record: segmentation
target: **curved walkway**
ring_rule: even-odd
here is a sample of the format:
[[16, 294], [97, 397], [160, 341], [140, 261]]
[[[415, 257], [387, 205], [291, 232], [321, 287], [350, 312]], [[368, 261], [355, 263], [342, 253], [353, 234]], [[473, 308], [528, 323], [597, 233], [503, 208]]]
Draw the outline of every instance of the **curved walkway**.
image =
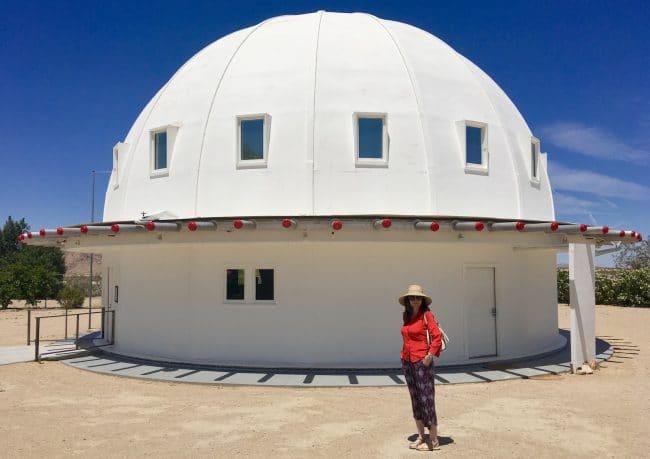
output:
[[[79, 369], [112, 375], [160, 381], [211, 384], [315, 387], [322, 386], [392, 386], [405, 384], [401, 369], [372, 369], [354, 370], [326, 369], [252, 368], [182, 364], [135, 358], [118, 355], [105, 350], [95, 349], [91, 355], [71, 357], [61, 360], [66, 364]], [[436, 368], [436, 382], [440, 384], [451, 384], [489, 382], [513, 379], [527, 379], [559, 374], [570, 371], [570, 351], [568, 345], [562, 350], [547, 356], [525, 360], [468, 366], [440, 367]], [[597, 339], [596, 348], [597, 360], [601, 362], [610, 358], [614, 352], [610, 344], [601, 339]], [[88, 335], [86, 341], [88, 346], [93, 335]], [[568, 332], [560, 331], [568, 339]]]

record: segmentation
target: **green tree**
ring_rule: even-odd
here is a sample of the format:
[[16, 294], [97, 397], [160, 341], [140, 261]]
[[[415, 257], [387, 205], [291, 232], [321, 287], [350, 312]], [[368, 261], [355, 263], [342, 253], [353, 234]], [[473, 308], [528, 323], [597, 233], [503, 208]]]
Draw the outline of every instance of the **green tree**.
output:
[[45, 266], [39, 265], [31, 265], [18, 261], [8, 266], [10, 272], [14, 279], [15, 291], [17, 299], [23, 299], [29, 305], [36, 306], [38, 300], [43, 298], [52, 297], [58, 289], [59, 282], [58, 277], [54, 271]]
[[10, 270], [2, 267], [0, 267], [0, 308], [5, 309], [12, 303], [12, 299], [16, 298], [16, 294], [13, 275]]
[[29, 225], [25, 222], [24, 218], [18, 221], [13, 220], [11, 216], [9, 216], [3, 227], [0, 231], [0, 266], [7, 263], [11, 258], [11, 256], [20, 250], [22, 245], [18, 240], [18, 236], [29, 229]]
[[645, 240], [640, 243], [632, 244], [624, 244], [622, 249], [615, 254], [615, 262], [617, 267], [622, 268], [629, 268], [633, 269], [644, 268], [650, 268], [650, 244], [648, 240]]

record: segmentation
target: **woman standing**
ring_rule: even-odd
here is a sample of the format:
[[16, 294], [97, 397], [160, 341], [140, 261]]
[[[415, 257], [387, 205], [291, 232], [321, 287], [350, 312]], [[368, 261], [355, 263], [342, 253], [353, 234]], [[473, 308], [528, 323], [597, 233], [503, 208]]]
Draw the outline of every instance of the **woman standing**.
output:
[[[401, 355], [402, 366], [411, 399], [413, 414], [418, 432], [418, 438], [408, 447], [422, 451], [429, 451], [438, 446], [437, 431], [437, 418], [435, 406], [434, 367], [433, 358], [440, 355], [442, 343], [442, 337], [435, 318], [429, 309], [432, 299], [424, 294], [422, 288], [418, 285], [410, 285], [406, 293], [399, 298], [399, 303], [405, 307], [401, 332], [403, 340]], [[429, 429], [429, 436], [425, 436], [425, 427]]]

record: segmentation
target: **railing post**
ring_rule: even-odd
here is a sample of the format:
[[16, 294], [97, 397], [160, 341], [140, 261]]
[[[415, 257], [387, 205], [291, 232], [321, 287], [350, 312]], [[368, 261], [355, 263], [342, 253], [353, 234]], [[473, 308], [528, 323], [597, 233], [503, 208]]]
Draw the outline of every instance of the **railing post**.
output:
[[30, 345], [31, 337], [31, 309], [30, 307], [27, 311], [28, 315], [27, 326], [27, 343], [28, 347]]
[[113, 309], [112, 313], [112, 317], [111, 336], [111, 345], [114, 345], [115, 343], [115, 312]]
[[103, 306], [101, 309], [101, 338], [104, 339], [105, 337], [105, 309]]
[[39, 355], [40, 334], [40, 317], [36, 317], [36, 329], [35, 334], [36, 332], [35, 339], [35, 361], [40, 362]]
[[75, 344], [75, 348], [78, 349], [79, 349], [78, 340], [79, 342], [79, 319], [80, 313], [76, 314], [76, 327]]
[[67, 339], [68, 337], [68, 310], [69, 309], [65, 308], [65, 338], [63, 339]]

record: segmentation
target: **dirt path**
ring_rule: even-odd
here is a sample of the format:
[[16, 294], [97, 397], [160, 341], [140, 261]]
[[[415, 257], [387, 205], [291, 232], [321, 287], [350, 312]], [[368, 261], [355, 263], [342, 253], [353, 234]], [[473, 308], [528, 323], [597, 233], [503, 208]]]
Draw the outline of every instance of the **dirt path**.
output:
[[[7, 365], [0, 367], [0, 449], [3, 457], [56, 457], [73, 456], [114, 457], [248, 457], [422, 457], [427, 454], [407, 450], [407, 437], [414, 433], [407, 391], [402, 387], [368, 388], [277, 388], [192, 385], [118, 378], [81, 371], [56, 362]], [[650, 415], [650, 309], [597, 307], [597, 333], [619, 344], [613, 359], [593, 376], [553, 376], [536, 379], [437, 387], [437, 400], [443, 446], [432, 455], [452, 457], [644, 457], [650, 449], [646, 421]], [[0, 312], [0, 336], [4, 336], [12, 319]], [[568, 326], [568, 308], [560, 305], [560, 326]]]

